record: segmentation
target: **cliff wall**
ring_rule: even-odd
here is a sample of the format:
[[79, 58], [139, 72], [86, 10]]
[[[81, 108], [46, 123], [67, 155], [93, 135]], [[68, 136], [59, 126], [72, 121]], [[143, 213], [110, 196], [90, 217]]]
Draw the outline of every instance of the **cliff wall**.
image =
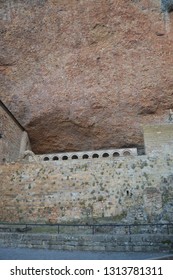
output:
[[172, 30], [173, 26], [172, 0], [141, 0], [137, 1], [117, 0], [84, 0], [55, 0], [0, 0], [0, 23], [1, 27], [0, 58], [0, 97], [7, 106], [29, 133], [33, 151], [39, 153], [90, 150], [109, 148], [135, 147], [143, 145], [142, 126], [149, 123], [156, 124], [167, 122], [169, 109], [173, 107], [173, 34]]

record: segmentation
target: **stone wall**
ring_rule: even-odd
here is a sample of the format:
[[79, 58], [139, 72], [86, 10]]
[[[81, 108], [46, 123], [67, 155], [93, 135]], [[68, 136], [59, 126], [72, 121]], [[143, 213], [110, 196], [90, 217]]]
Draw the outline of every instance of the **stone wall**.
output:
[[0, 163], [15, 161], [18, 159], [19, 155], [22, 151], [26, 149], [30, 149], [29, 139], [28, 138], [27, 134], [21, 126], [13, 116], [4, 105], [0, 102]]
[[173, 151], [173, 124], [166, 124], [162, 125], [152, 125], [144, 126], [143, 128], [144, 134], [145, 150], [147, 154], [151, 154], [152, 152], [156, 152], [160, 153], [163, 150], [165, 150], [165, 152]]
[[100, 159], [69, 161], [58, 161], [30, 163], [24, 163], [6, 164], [0, 166], [1, 195], [0, 206], [0, 221], [13, 222], [32, 222], [55, 223], [59, 222], [64, 223], [81, 221], [80, 222], [110, 221], [126, 223], [163, 222], [173, 222], [173, 154], [159, 154], [161, 155], [130, 157], [120, 157], [116, 159], [98, 158]]
[[160, 235], [151, 234], [127, 235], [101, 235], [79, 235], [61, 234], [57, 235], [47, 234], [29, 234], [7, 233], [0, 233], [0, 246], [5, 247], [9, 246], [14, 247], [37, 248], [44, 249], [67, 250], [92, 251], [103, 251], [126, 252], [172, 252], [173, 235], [160, 234]]

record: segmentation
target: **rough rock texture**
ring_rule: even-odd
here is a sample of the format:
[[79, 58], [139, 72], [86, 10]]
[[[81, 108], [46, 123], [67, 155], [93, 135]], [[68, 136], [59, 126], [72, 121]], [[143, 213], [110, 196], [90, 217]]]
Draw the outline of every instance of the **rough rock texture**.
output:
[[0, 208], [0, 221], [16, 223], [21, 222], [26, 223], [30, 222], [35, 223], [82, 223], [89, 224], [96, 223], [100, 221], [120, 224], [173, 223], [173, 153], [160, 153], [159, 156], [155, 156], [122, 157], [111, 159], [102, 158], [90, 160], [53, 161], [45, 162], [5, 164], [1, 165], [0, 172], [1, 191]]
[[0, 51], [0, 97], [29, 133], [33, 150], [38, 153], [77, 150], [88, 150], [93, 149], [132, 146], [139, 146], [143, 144], [142, 129], [142, 124], [168, 122], [168, 110], [173, 107], [173, 15], [171, 6], [172, 0], [61, 0], [0, 0], [0, 30], [1, 34]]

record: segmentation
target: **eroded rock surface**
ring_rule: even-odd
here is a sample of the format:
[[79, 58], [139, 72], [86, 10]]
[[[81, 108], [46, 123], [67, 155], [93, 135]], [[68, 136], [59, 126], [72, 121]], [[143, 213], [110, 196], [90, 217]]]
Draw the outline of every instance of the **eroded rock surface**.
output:
[[29, 133], [33, 151], [39, 153], [79, 150], [84, 150], [143, 145], [142, 124], [168, 122], [169, 109], [173, 107], [173, 14], [171, 8], [163, 8], [164, 1], [150, 0], [128, 0], [57, 0], [0, 0], [0, 30], [1, 34], [0, 51], [0, 96], [3, 101]]

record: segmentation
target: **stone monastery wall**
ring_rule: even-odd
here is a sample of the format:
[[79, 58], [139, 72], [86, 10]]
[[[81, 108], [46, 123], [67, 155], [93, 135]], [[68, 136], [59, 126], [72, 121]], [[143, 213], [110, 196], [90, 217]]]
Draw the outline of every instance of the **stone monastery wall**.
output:
[[145, 137], [144, 136], [145, 146], [145, 150], [147, 154], [151, 154], [154, 150], [155, 153], [156, 151], [159, 153], [164, 150], [164, 151], [168, 153], [171, 151], [173, 151], [173, 125], [171, 124], [165, 124], [163, 125], [156, 125], [144, 126], [143, 129]]
[[1, 197], [4, 197], [0, 201], [0, 221], [7, 222], [43, 222], [62, 223], [82, 221], [86, 223], [95, 221], [109, 217], [109, 221], [120, 223], [151, 222], [173, 222], [173, 215], [172, 211], [173, 207], [173, 154], [161, 154], [150, 156], [123, 157], [115, 158], [100, 158], [72, 161], [48, 161], [25, 163], [6, 164], [0, 166]]
[[30, 146], [29, 139], [27, 133], [14, 117], [8, 110], [2, 102], [0, 102], [0, 163], [11, 162], [18, 160], [19, 157], [23, 154], [25, 150], [30, 150]]
[[0, 106], [0, 134], [1, 132], [0, 139], [0, 162], [13, 161], [17, 159], [19, 155], [21, 139], [22, 138], [23, 130], [5, 110], [4, 107]]

